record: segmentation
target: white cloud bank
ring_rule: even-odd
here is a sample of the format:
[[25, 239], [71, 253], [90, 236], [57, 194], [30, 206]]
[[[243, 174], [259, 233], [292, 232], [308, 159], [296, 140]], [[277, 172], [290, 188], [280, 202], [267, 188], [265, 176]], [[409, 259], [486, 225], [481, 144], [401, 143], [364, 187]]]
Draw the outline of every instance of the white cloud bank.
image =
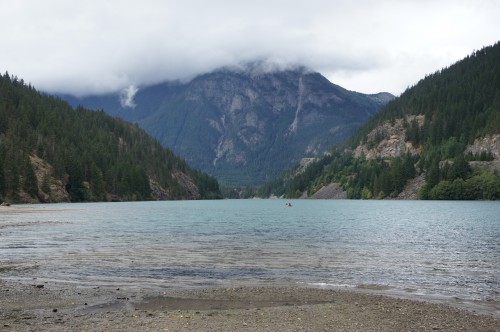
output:
[[198, 74], [207, 72], [223, 66], [236, 66], [253, 61], [262, 61], [282, 67], [303, 65], [321, 73], [333, 82], [351, 90], [369, 93], [384, 91], [399, 94], [426, 75], [463, 58], [474, 50], [497, 42], [500, 38], [500, 2], [493, 0], [357, 0], [308, 0], [302, 1], [266, 0], [242, 1], [220, 0], [140, 0], [75, 1], [55, 0], [1, 0], [0, 23], [0, 71], [14, 74], [44, 91], [70, 93], [78, 95], [104, 93], [169, 80], [187, 80]]

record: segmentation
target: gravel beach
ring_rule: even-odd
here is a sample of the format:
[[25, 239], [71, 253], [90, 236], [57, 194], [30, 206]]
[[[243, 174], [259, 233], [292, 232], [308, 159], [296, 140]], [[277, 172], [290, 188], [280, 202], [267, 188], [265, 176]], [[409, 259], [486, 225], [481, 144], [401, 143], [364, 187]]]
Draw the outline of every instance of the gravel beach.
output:
[[282, 287], [250, 287], [154, 290], [132, 288], [128, 289], [113, 287], [85, 287], [78, 285], [50, 283], [37, 283], [30, 284], [14, 281], [0, 281], [0, 331], [7, 331], [500, 331], [500, 318], [492, 314], [480, 313], [445, 305], [364, 293], [357, 291], [288, 286]]

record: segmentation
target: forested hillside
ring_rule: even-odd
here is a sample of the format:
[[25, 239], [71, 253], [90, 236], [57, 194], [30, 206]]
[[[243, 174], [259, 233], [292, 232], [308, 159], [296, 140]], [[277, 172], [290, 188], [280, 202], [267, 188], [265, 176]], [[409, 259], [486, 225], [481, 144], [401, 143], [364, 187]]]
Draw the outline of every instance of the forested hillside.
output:
[[374, 117], [344, 144], [334, 146], [329, 153], [312, 164], [303, 173], [289, 175], [262, 188], [261, 195], [274, 194], [297, 198], [307, 192], [309, 196], [332, 183], [339, 183], [349, 198], [377, 198], [394, 197], [407, 198], [404, 193], [410, 183], [418, 189], [416, 197], [424, 199], [500, 199], [500, 81], [500, 42], [474, 53], [466, 58], [423, 79], [387, 105]]
[[217, 181], [201, 172], [194, 170], [138, 127], [107, 115], [102, 112], [95, 112], [81, 108], [73, 109], [67, 102], [40, 93], [19, 79], [6, 74], [0, 77], [0, 200], [11, 202], [104, 201], [115, 200], [180, 199], [214, 198], [220, 195]]

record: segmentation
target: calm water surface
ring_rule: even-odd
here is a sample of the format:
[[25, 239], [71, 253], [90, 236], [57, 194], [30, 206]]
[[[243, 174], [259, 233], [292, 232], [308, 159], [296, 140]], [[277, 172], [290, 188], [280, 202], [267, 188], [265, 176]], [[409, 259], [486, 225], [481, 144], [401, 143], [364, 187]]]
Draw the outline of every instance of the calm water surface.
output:
[[415, 294], [494, 302], [500, 302], [500, 202], [364, 201], [324, 200], [292, 200], [293, 207], [286, 207], [283, 200], [224, 200], [220, 201], [195, 201], [37, 205], [20, 207], [26, 212], [0, 212], [0, 278], [29, 281], [35, 276], [38, 280], [68, 282], [89, 285], [109, 284], [148, 287], [165, 287], [249, 284], [290, 283], [378, 288]]

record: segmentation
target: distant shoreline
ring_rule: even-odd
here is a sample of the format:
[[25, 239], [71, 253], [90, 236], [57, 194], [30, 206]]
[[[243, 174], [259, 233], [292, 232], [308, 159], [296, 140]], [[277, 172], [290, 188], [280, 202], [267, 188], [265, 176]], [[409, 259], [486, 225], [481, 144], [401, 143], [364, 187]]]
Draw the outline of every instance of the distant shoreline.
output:
[[[57, 211], [62, 209], [54, 209], [45, 205], [51, 205], [54, 207], [62, 203], [30, 203], [20, 204], [11, 204], [7, 206], [0, 206], [0, 214], [5, 213], [27, 213], [36, 212]], [[78, 203], [63, 203], [61, 204], [75, 204], [76, 207]]]
[[62, 285], [54, 283], [37, 283], [36, 278], [31, 285], [12, 281], [0, 280], [0, 321], [5, 331], [28, 330], [49, 330], [53, 331], [82, 330], [130, 331], [136, 330], [161, 331], [169, 330], [190, 331], [220, 330], [233, 331], [318, 331], [322, 330], [339, 331], [500, 331], [500, 318], [476, 313], [445, 305], [364, 293], [353, 291], [290, 286], [177, 289], [156, 290], [121, 287], [83, 287], [79, 285]]

